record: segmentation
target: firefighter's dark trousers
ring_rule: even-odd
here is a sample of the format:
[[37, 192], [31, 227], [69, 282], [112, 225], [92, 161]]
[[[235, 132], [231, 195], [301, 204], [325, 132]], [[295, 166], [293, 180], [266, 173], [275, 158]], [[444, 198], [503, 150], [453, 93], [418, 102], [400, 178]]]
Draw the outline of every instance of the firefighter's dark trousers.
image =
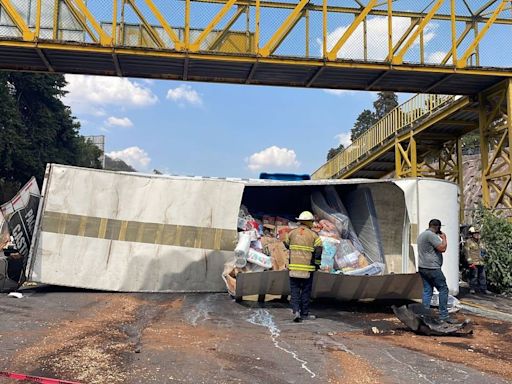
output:
[[290, 277], [291, 303], [292, 309], [294, 313], [298, 313], [302, 316], [307, 316], [309, 313], [309, 306], [312, 287], [313, 279], [313, 272], [308, 279]]

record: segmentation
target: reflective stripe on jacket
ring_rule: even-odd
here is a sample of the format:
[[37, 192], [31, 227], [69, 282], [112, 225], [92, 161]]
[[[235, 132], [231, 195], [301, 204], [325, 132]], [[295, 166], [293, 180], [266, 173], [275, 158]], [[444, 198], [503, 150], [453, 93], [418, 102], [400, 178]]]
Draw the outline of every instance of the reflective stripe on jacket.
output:
[[322, 242], [318, 235], [306, 226], [302, 225], [300, 227], [293, 230], [289, 233], [285, 241], [290, 251], [290, 262], [288, 266], [290, 277], [305, 278], [309, 278], [311, 272], [315, 272], [316, 268], [314, 264], [313, 253], [316, 247], [322, 247]]
[[468, 264], [483, 265], [484, 261], [482, 257], [481, 256], [481, 248], [480, 244], [475, 241], [474, 239], [470, 238], [465, 241], [466, 242], [464, 246], [464, 255]]

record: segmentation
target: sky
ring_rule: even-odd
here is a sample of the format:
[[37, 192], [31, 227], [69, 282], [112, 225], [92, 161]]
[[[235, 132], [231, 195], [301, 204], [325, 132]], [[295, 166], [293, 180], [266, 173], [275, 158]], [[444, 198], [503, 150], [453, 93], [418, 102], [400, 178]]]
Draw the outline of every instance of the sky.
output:
[[[360, 112], [371, 107], [377, 96], [376, 92], [331, 90], [157, 80], [153, 80], [75, 75], [66, 75], [68, 93], [64, 100], [81, 124], [81, 135], [105, 135], [106, 152], [109, 156], [123, 160], [141, 172], [151, 172], [156, 169], [167, 174], [227, 177], [257, 178], [260, 172], [273, 172], [312, 173], [325, 162], [328, 150], [341, 144], [350, 145], [350, 130]], [[481, 66], [512, 66], [512, 50], [495, 43], [510, 36], [511, 26], [493, 26], [481, 43]], [[426, 26], [424, 38], [426, 44], [425, 59], [426, 63], [439, 63], [449, 48], [450, 23], [432, 22]], [[369, 59], [382, 60], [387, 56], [387, 17], [368, 17], [368, 36], [373, 37], [368, 41]], [[358, 28], [339, 52], [340, 58], [362, 59], [362, 28]], [[348, 27], [351, 20], [333, 20], [329, 23], [328, 48], [332, 47]], [[393, 17], [394, 42], [410, 25], [410, 18]], [[284, 41], [277, 54], [293, 54], [299, 45], [297, 38], [293, 36]], [[405, 59], [414, 61], [419, 54], [417, 41], [410, 49]], [[321, 40], [312, 35], [312, 53], [321, 54]], [[400, 104], [410, 98], [411, 94], [399, 94]], [[461, 45], [460, 51], [464, 50], [469, 41]], [[459, 34], [464, 26], [457, 25]]]
[[66, 75], [68, 94], [63, 102], [71, 106], [73, 113], [81, 123], [81, 135], [105, 135], [106, 145], [105, 151], [110, 157], [120, 158], [142, 172], [151, 172], [154, 168], [168, 174], [228, 177], [257, 178], [260, 172], [278, 172], [311, 173], [325, 162], [327, 151], [341, 143], [349, 145], [350, 130], [358, 114], [365, 108], [371, 108], [377, 93], [365, 92], [320, 90], [280, 87], [237, 85], [159, 80], [152, 80], [76, 75]]

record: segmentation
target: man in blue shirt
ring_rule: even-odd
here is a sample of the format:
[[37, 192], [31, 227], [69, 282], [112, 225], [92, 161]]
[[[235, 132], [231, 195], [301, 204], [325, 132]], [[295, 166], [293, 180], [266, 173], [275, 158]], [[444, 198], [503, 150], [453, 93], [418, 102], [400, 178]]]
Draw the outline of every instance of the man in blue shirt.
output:
[[430, 306], [434, 287], [439, 291], [439, 321], [451, 323], [450, 322], [447, 306], [449, 292], [445, 277], [441, 269], [443, 261], [443, 257], [442, 253], [446, 251], [447, 247], [447, 242], [446, 235], [441, 230], [441, 222], [437, 219], [432, 219], [429, 223], [429, 228], [419, 235], [417, 240], [419, 259], [419, 270], [423, 283], [423, 295], [422, 302], [424, 307], [428, 309]]

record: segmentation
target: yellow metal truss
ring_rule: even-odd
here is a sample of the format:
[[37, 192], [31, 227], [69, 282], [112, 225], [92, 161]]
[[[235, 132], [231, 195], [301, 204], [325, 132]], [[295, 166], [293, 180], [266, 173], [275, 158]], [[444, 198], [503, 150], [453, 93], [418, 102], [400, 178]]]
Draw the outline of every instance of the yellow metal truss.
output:
[[[303, 66], [305, 59], [321, 60], [325, 65], [356, 59], [358, 63], [349, 63], [352, 67], [367, 69], [366, 64], [380, 69], [384, 63], [396, 71], [402, 66], [409, 71], [440, 73], [466, 73], [494, 75], [479, 68], [470, 68], [473, 56], [478, 66], [482, 41], [493, 28], [512, 24], [510, 0], [489, 1], [477, 9], [470, 8], [470, 2], [458, 0], [434, 0], [429, 8], [423, 9], [423, 2], [411, 2], [412, 10], [397, 10], [394, 1], [358, 0], [342, 2], [343, 6], [333, 0], [299, 0], [292, 2], [249, 0], [100, 0], [86, 2], [82, 0], [24, 0], [24, 4], [36, 4], [37, 16], [32, 21], [13, 0], [0, 0], [0, 9], [19, 32], [19, 40], [10, 35], [0, 36], [0, 46], [46, 49], [60, 49], [70, 52], [128, 54], [173, 57], [184, 57], [191, 54], [226, 53], [222, 58], [216, 56], [208, 58], [236, 63], [247, 57]], [[373, 58], [369, 41], [381, 38], [368, 30], [368, 22], [375, 18], [388, 18], [387, 54], [380, 58]], [[426, 29], [433, 23], [446, 24], [449, 28], [438, 27], [438, 41], [443, 39], [445, 56], [440, 62], [425, 62], [426, 53], [440, 50], [424, 37]], [[83, 41], [75, 41], [65, 37], [66, 26], [70, 23], [70, 17], [79, 24], [84, 36]], [[47, 39], [43, 33], [42, 15], [52, 15], [53, 39]], [[394, 18], [408, 18], [411, 26], [405, 30], [394, 29]], [[127, 29], [138, 32], [141, 38], [129, 40], [121, 38]], [[346, 48], [349, 42], [353, 52], [362, 52], [359, 57], [351, 57]], [[237, 35], [228, 45], [222, 43], [233, 34]], [[407, 66], [403, 64], [436, 65], [429, 68], [422, 66]], [[246, 14], [246, 23], [239, 22], [239, 16]], [[318, 50], [310, 49], [311, 43], [320, 45]], [[334, 38], [339, 30], [345, 31], [339, 38]], [[346, 22], [346, 15], [353, 17], [353, 22]], [[128, 9], [137, 16], [129, 19]], [[161, 11], [164, 6], [174, 12]], [[63, 5], [68, 12], [59, 12]], [[464, 31], [456, 31], [465, 25]], [[243, 59], [240, 54], [248, 55]]]
[[480, 142], [482, 166], [482, 188], [483, 202], [485, 206], [492, 209], [507, 208], [512, 208], [512, 111], [512, 81], [507, 81], [479, 95], [480, 107]]
[[330, 160], [313, 173], [312, 177], [316, 179], [331, 178], [345, 178], [349, 177], [358, 170], [375, 160], [380, 155], [396, 146], [395, 156], [397, 175], [415, 176], [418, 168], [413, 166], [414, 159], [409, 154], [416, 156], [414, 137], [417, 133], [424, 131], [437, 122], [447, 118], [452, 113], [467, 105], [470, 100], [466, 97], [460, 98], [444, 95], [419, 94], [398, 106], [386, 115], [367, 131], [353, 141], [351, 145]]

